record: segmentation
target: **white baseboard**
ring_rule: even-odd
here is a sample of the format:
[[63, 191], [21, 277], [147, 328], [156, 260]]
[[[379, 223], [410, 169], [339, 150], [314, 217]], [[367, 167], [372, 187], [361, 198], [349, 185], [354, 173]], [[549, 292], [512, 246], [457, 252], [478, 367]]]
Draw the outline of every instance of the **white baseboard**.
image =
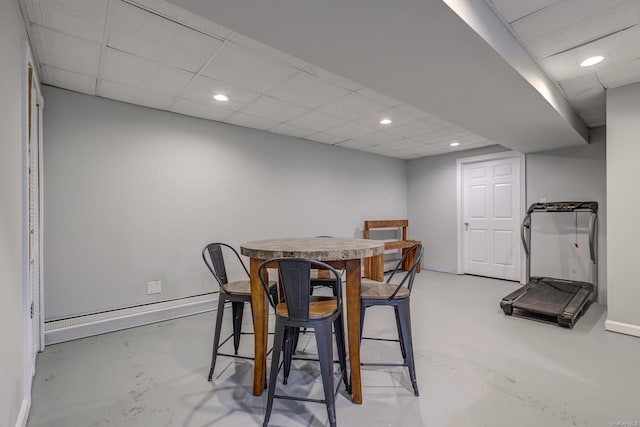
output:
[[49, 345], [129, 328], [215, 310], [217, 307], [218, 293], [185, 298], [173, 301], [162, 302], [101, 313], [93, 314], [55, 321], [45, 322], [45, 345]]
[[18, 416], [15, 426], [16, 427], [25, 427], [27, 423], [29, 413], [30, 409], [30, 401], [24, 398]]
[[609, 331], [630, 335], [637, 337], [640, 337], [640, 326], [609, 320], [605, 320], [605, 329]]

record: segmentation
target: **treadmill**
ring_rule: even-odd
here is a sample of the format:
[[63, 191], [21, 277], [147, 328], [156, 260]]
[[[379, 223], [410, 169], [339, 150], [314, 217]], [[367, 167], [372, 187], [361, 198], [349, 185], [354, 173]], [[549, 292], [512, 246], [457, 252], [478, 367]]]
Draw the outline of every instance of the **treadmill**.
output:
[[[526, 257], [526, 278], [527, 284], [503, 298], [500, 305], [506, 315], [516, 314], [529, 318], [552, 321], [564, 327], [572, 328], [579, 317], [588, 307], [591, 302], [597, 301], [597, 248], [596, 235], [598, 203], [594, 201], [587, 202], [561, 202], [535, 203], [530, 206], [522, 223], [521, 232], [521, 237]], [[530, 258], [531, 246], [531, 216], [535, 213], [564, 213], [566, 212], [586, 212], [591, 213], [589, 225], [589, 237], [590, 257], [593, 264], [592, 278], [593, 283], [546, 277], [530, 277], [531, 262]]]

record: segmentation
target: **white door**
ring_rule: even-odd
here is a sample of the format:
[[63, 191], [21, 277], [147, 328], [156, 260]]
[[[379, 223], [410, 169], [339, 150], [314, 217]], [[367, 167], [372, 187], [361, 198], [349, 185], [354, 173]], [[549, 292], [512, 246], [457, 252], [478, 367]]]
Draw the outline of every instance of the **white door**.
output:
[[520, 157], [510, 157], [503, 159], [464, 164], [462, 172], [463, 267], [465, 273], [516, 281], [520, 281], [520, 240], [519, 236], [520, 220]]

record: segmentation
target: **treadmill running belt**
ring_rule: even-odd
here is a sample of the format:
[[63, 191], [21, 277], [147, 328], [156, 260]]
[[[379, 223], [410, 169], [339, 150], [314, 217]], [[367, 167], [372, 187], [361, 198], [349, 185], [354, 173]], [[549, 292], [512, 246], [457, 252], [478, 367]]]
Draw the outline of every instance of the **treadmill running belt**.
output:
[[543, 279], [532, 285], [525, 294], [512, 304], [514, 308], [526, 310], [535, 313], [551, 316], [556, 316], [562, 313], [574, 296], [582, 287], [580, 285], [561, 282], [550, 279]]

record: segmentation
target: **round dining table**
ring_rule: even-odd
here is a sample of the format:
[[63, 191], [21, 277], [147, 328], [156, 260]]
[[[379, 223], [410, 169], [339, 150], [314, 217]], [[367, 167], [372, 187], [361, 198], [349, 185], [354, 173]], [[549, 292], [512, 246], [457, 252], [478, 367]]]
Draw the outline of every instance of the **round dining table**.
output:
[[268, 326], [268, 303], [258, 275], [258, 267], [265, 260], [281, 257], [293, 257], [310, 259], [324, 262], [336, 268], [344, 268], [346, 272], [346, 311], [352, 397], [354, 403], [362, 403], [362, 394], [360, 364], [360, 296], [362, 259], [378, 256], [384, 253], [384, 242], [365, 239], [330, 237], [316, 237], [314, 238], [285, 238], [254, 241], [241, 244], [241, 253], [250, 258], [250, 275], [254, 332], [255, 358], [253, 394], [257, 396], [262, 394], [266, 378], [266, 365]]

